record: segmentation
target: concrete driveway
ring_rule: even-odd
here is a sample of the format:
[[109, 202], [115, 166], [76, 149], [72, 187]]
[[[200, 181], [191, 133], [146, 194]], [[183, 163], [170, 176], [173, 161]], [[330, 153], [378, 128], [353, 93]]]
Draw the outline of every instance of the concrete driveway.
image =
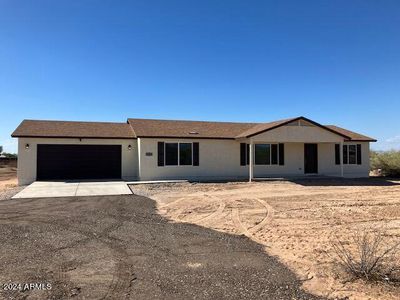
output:
[[121, 195], [132, 194], [132, 193], [125, 181], [112, 181], [78, 182], [57, 182], [42, 181], [40, 182], [35, 182], [28, 186], [23, 190], [14, 196], [13, 199], [18, 198], [33, 198], [56, 197], [81, 196], [90, 196], [113, 195]]

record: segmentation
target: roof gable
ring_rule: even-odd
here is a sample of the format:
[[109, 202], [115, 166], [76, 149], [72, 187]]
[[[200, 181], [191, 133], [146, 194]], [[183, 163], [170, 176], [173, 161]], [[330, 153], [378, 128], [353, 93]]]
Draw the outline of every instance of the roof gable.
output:
[[266, 132], [277, 128], [282, 126], [289, 125], [295, 122], [296, 121], [303, 121], [307, 124], [308, 123], [326, 130], [331, 132], [337, 135], [339, 135], [347, 139], [351, 139], [351, 138], [343, 133], [334, 130], [318, 123], [302, 116], [299, 117], [286, 119], [285, 119], [273, 122], [259, 124], [248, 130], [243, 132], [237, 136], [235, 137], [238, 138], [247, 138]]

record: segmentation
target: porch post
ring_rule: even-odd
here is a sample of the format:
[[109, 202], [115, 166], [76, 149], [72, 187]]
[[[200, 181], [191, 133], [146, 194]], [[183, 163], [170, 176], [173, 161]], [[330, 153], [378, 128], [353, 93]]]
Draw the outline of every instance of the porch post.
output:
[[252, 182], [253, 178], [253, 142], [254, 141], [250, 140], [249, 153], [249, 182]]
[[343, 161], [343, 141], [341, 141], [340, 144], [340, 161], [341, 173], [341, 177], [344, 177]]

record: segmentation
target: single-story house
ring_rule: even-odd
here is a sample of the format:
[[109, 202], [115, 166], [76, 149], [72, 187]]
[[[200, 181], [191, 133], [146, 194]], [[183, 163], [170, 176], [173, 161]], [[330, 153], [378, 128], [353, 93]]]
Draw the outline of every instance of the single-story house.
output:
[[18, 138], [18, 179], [20, 184], [29, 184], [36, 180], [112, 179], [117, 178], [125, 180], [153, 180], [176, 179], [202, 180], [225, 179], [249, 179], [265, 177], [295, 177], [313, 174], [346, 177], [369, 177], [369, 143], [377, 140], [352, 131], [331, 125], [322, 125], [303, 116], [266, 123], [246, 123], [137, 119], [128, 119], [126, 123], [84, 122], [32, 120], [24, 120], [13, 133], [12, 137]]

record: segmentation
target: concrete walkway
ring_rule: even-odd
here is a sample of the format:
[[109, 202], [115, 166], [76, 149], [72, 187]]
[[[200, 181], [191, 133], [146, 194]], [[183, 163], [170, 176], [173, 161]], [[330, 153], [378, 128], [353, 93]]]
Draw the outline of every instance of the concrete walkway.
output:
[[14, 196], [13, 199], [18, 198], [34, 198], [57, 197], [82, 196], [90, 196], [113, 195], [121, 195], [132, 194], [132, 193], [125, 181], [107, 181], [85, 182], [77, 182], [73, 181], [69, 182], [54, 182], [43, 181], [39, 182], [35, 182], [28, 186], [23, 190]]

